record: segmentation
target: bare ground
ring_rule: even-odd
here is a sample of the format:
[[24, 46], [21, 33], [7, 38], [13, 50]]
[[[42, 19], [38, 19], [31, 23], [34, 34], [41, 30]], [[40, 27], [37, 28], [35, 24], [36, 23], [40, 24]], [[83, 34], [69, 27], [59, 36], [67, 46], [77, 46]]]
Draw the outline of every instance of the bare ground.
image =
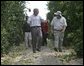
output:
[[[57, 52], [52, 49], [52, 46], [48, 45], [46, 48], [46, 46], [42, 46], [41, 51], [42, 52], [38, 52], [38, 51], [35, 53], [32, 52], [32, 48], [25, 49], [25, 45], [23, 44], [21, 44], [21, 45], [17, 47], [15, 46], [10, 50], [9, 54], [5, 55], [3, 56], [5, 57], [1, 57], [1, 64], [4, 65], [83, 65], [83, 59], [75, 59], [74, 54], [75, 56], [75, 52], [72, 50], [74, 49], [63, 49], [63, 52]], [[73, 56], [72, 55], [72, 51], [74, 53]]]

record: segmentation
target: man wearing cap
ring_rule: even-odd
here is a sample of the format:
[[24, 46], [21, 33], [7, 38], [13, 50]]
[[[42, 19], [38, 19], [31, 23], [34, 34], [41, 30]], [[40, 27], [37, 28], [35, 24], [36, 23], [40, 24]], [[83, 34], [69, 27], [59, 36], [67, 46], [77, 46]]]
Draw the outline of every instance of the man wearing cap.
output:
[[54, 50], [57, 51], [59, 50], [59, 52], [62, 52], [62, 45], [64, 36], [64, 32], [66, 28], [67, 25], [66, 20], [61, 14], [61, 11], [57, 11], [57, 12], [53, 14], [55, 15], [53, 19], [52, 18], [51, 27], [52, 29], [51, 30], [53, 31], [54, 35]]
[[30, 24], [32, 37], [32, 41], [33, 53], [36, 53], [36, 50], [39, 51], [41, 50], [42, 36], [41, 26], [42, 18], [38, 15], [39, 11], [36, 7], [33, 11], [33, 15], [30, 16], [28, 22]]

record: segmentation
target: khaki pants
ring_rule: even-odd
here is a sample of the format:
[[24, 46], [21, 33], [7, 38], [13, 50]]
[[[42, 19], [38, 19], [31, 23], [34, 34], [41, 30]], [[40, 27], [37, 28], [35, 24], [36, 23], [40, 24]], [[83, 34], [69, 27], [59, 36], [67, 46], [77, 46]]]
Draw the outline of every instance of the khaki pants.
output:
[[27, 48], [31, 46], [31, 40], [32, 40], [31, 36], [31, 32], [25, 32], [25, 38], [24, 36], [25, 42], [26, 49]]
[[54, 29], [54, 47], [60, 50], [62, 50], [63, 39], [64, 37], [64, 32], [56, 31]]

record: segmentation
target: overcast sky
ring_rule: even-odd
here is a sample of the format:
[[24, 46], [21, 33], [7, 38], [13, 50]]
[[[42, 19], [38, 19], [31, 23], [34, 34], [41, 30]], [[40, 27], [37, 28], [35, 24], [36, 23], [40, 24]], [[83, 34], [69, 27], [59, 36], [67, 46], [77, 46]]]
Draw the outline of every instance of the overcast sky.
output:
[[34, 8], [38, 8], [39, 10], [39, 15], [44, 19], [46, 19], [46, 14], [49, 12], [46, 5], [48, 1], [26, 1], [26, 4], [25, 4], [27, 8], [30, 8], [31, 10], [31, 12], [29, 12], [27, 11], [28, 16], [32, 15], [33, 14], [33, 10]]

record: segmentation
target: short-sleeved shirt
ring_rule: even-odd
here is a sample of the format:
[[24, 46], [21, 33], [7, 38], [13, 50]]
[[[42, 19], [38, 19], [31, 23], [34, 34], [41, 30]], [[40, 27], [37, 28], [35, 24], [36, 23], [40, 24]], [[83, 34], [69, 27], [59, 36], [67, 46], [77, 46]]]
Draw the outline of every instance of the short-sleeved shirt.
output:
[[25, 24], [23, 26], [23, 31], [26, 32], [30, 32], [31, 30], [30, 26], [26, 21]]
[[42, 19], [39, 15], [35, 16], [36, 15], [31, 15], [28, 20], [27, 23], [29, 23], [31, 27], [37, 26], [41, 26]]
[[63, 16], [59, 19], [56, 18], [58, 17], [54, 17], [51, 23], [51, 27], [52, 25], [54, 29], [59, 30], [63, 29], [63, 25], [64, 26], [66, 27], [67, 25], [66, 20]]

